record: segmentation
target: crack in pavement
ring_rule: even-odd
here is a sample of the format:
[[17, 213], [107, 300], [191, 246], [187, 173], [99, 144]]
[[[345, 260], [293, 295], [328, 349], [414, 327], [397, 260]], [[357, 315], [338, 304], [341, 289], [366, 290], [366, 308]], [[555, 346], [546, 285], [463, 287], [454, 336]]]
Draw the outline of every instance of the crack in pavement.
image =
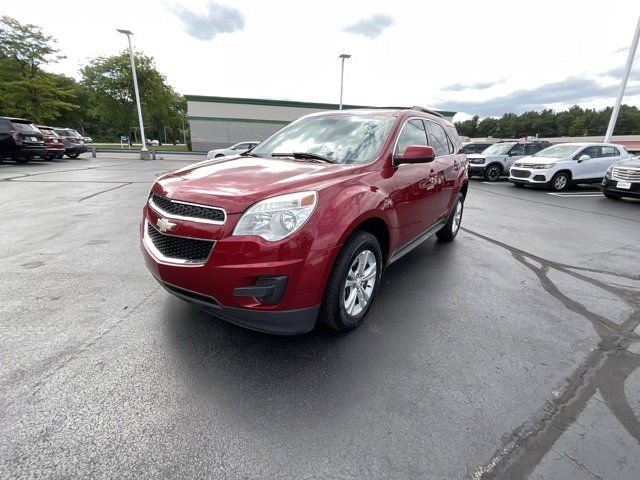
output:
[[116, 186], [108, 189], [102, 190], [98, 192], [84, 197], [78, 200], [78, 204], [84, 201], [85, 200], [92, 198], [101, 194], [109, 192], [132, 184], [132, 182], [126, 182]]
[[[531, 474], [561, 436], [577, 419], [586, 407], [591, 398], [599, 391], [607, 408], [634, 439], [640, 442], [640, 421], [627, 400], [624, 388], [625, 380], [640, 367], [640, 355], [626, 350], [632, 343], [640, 341], [640, 336], [633, 331], [640, 325], [640, 300], [637, 289], [624, 286], [614, 286], [578, 272], [589, 272], [636, 280], [640, 279], [640, 275], [630, 275], [584, 267], [573, 266], [540, 257], [463, 227], [465, 232], [509, 251], [515, 260], [534, 272], [544, 289], [569, 310], [589, 320], [600, 338], [600, 342], [584, 361], [569, 377], [557, 396], [545, 404], [536, 414], [513, 431], [503, 442], [503, 446], [496, 451], [489, 462], [479, 467], [470, 477], [476, 480], [525, 478]], [[633, 311], [622, 323], [617, 324], [602, 316], [590, 311], [587, 307], [565, 295], [549, 277], [550, 271], [558, 271], [614, 294], [633, 307]]]

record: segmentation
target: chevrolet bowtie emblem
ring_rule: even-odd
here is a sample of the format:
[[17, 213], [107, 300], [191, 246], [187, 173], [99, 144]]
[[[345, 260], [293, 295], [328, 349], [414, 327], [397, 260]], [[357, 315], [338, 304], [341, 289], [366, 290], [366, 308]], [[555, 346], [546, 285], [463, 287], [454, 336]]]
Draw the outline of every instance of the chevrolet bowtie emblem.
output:
[[159, 218], [156, 223], [157, 226], [161, 233], [162, 232], [172, 231], [176, 228], [176, 224], [171, 222], [165, 218]]

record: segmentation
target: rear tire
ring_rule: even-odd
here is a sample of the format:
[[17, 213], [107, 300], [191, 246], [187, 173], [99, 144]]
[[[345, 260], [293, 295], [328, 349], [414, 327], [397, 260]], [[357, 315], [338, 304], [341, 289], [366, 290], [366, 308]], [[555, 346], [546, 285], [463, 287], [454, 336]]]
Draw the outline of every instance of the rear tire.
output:
[[502, 166], [498, 164], [493, 164], [488, 166], [485, 170], [484, 175], [484, 180], [491, 182], [495, 182], [499, 180], [503, 172]]
[[222, 154], [218, 154], [213, 158], [221, 158], [225, 156]]
[[552, 178], [549, 184], [549, 190], [556, 192], [566, 191], [569, 187], [571, 182], [571, 178], [569, 174], [565, 172], [557, 172]]
[[18, 164], [25, 164], [29, 162], [30, 158], [31, 157], [22, 156], [18, 156], [20, 157], [16, 157], [15, 160]]
[[326, 288], [319, 318], [321, 322], [330, 328], [342, 332], [351, 330], [362, 324], [372, 304], [379, 285], [382, 272], [383, 260], [380, 245], [376, 237], [370, 233], [356, 230], [348, 239], [339, 253], [334, 263]]
[[68, 156], [68, 157], [72, 159], [78, 158], [77, 157], [81, 154], [77, 153], [71, 153], [66, 155]]
[[462, 219], [464, 207], [464, 197], [460, 192], [457, 197], [451, 212], [447, 221], [443, 228], [436, 233], [438, 240], [442, 242], [448, 242], [453, 240], [457, 235], [459, 231]]

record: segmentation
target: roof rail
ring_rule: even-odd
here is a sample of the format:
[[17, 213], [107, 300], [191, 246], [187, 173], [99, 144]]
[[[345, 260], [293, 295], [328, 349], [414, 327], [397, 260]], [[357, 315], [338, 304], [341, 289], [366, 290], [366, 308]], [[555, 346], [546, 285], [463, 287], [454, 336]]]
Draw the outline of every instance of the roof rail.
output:
[[435, 116], [437, 116], [441, 118], [444, 118], [444, 116], [438, 112], [419, 106], [413, 106], [408, 108], [411, 110], [418, 111], [425, 113], [431, 114]]

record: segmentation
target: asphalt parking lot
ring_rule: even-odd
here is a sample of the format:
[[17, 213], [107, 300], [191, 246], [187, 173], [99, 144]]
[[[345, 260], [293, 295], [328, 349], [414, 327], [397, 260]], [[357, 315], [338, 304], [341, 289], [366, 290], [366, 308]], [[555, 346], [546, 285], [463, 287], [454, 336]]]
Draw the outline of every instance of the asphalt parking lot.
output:
[[299, 337], [278, 337], [255, 333], [220, 321], [167, 294], [147, 272], [138, 247], [138, 221], [151, 183], [156, 176], [196, 158], [178, 156], [144, 163], [124, 154], [21, 165], [0, 163], [0, 296], [0, 477], [5, 478], [351, 478], [637, 479], [640, 472], [640, 201], [608, 201], [591, 187], [563, 196], [472, 180], [460, 236], [449, 245], [431, 239], [390, 267], [366, 324], [349, 334], [336, 334], [320, 329]]

